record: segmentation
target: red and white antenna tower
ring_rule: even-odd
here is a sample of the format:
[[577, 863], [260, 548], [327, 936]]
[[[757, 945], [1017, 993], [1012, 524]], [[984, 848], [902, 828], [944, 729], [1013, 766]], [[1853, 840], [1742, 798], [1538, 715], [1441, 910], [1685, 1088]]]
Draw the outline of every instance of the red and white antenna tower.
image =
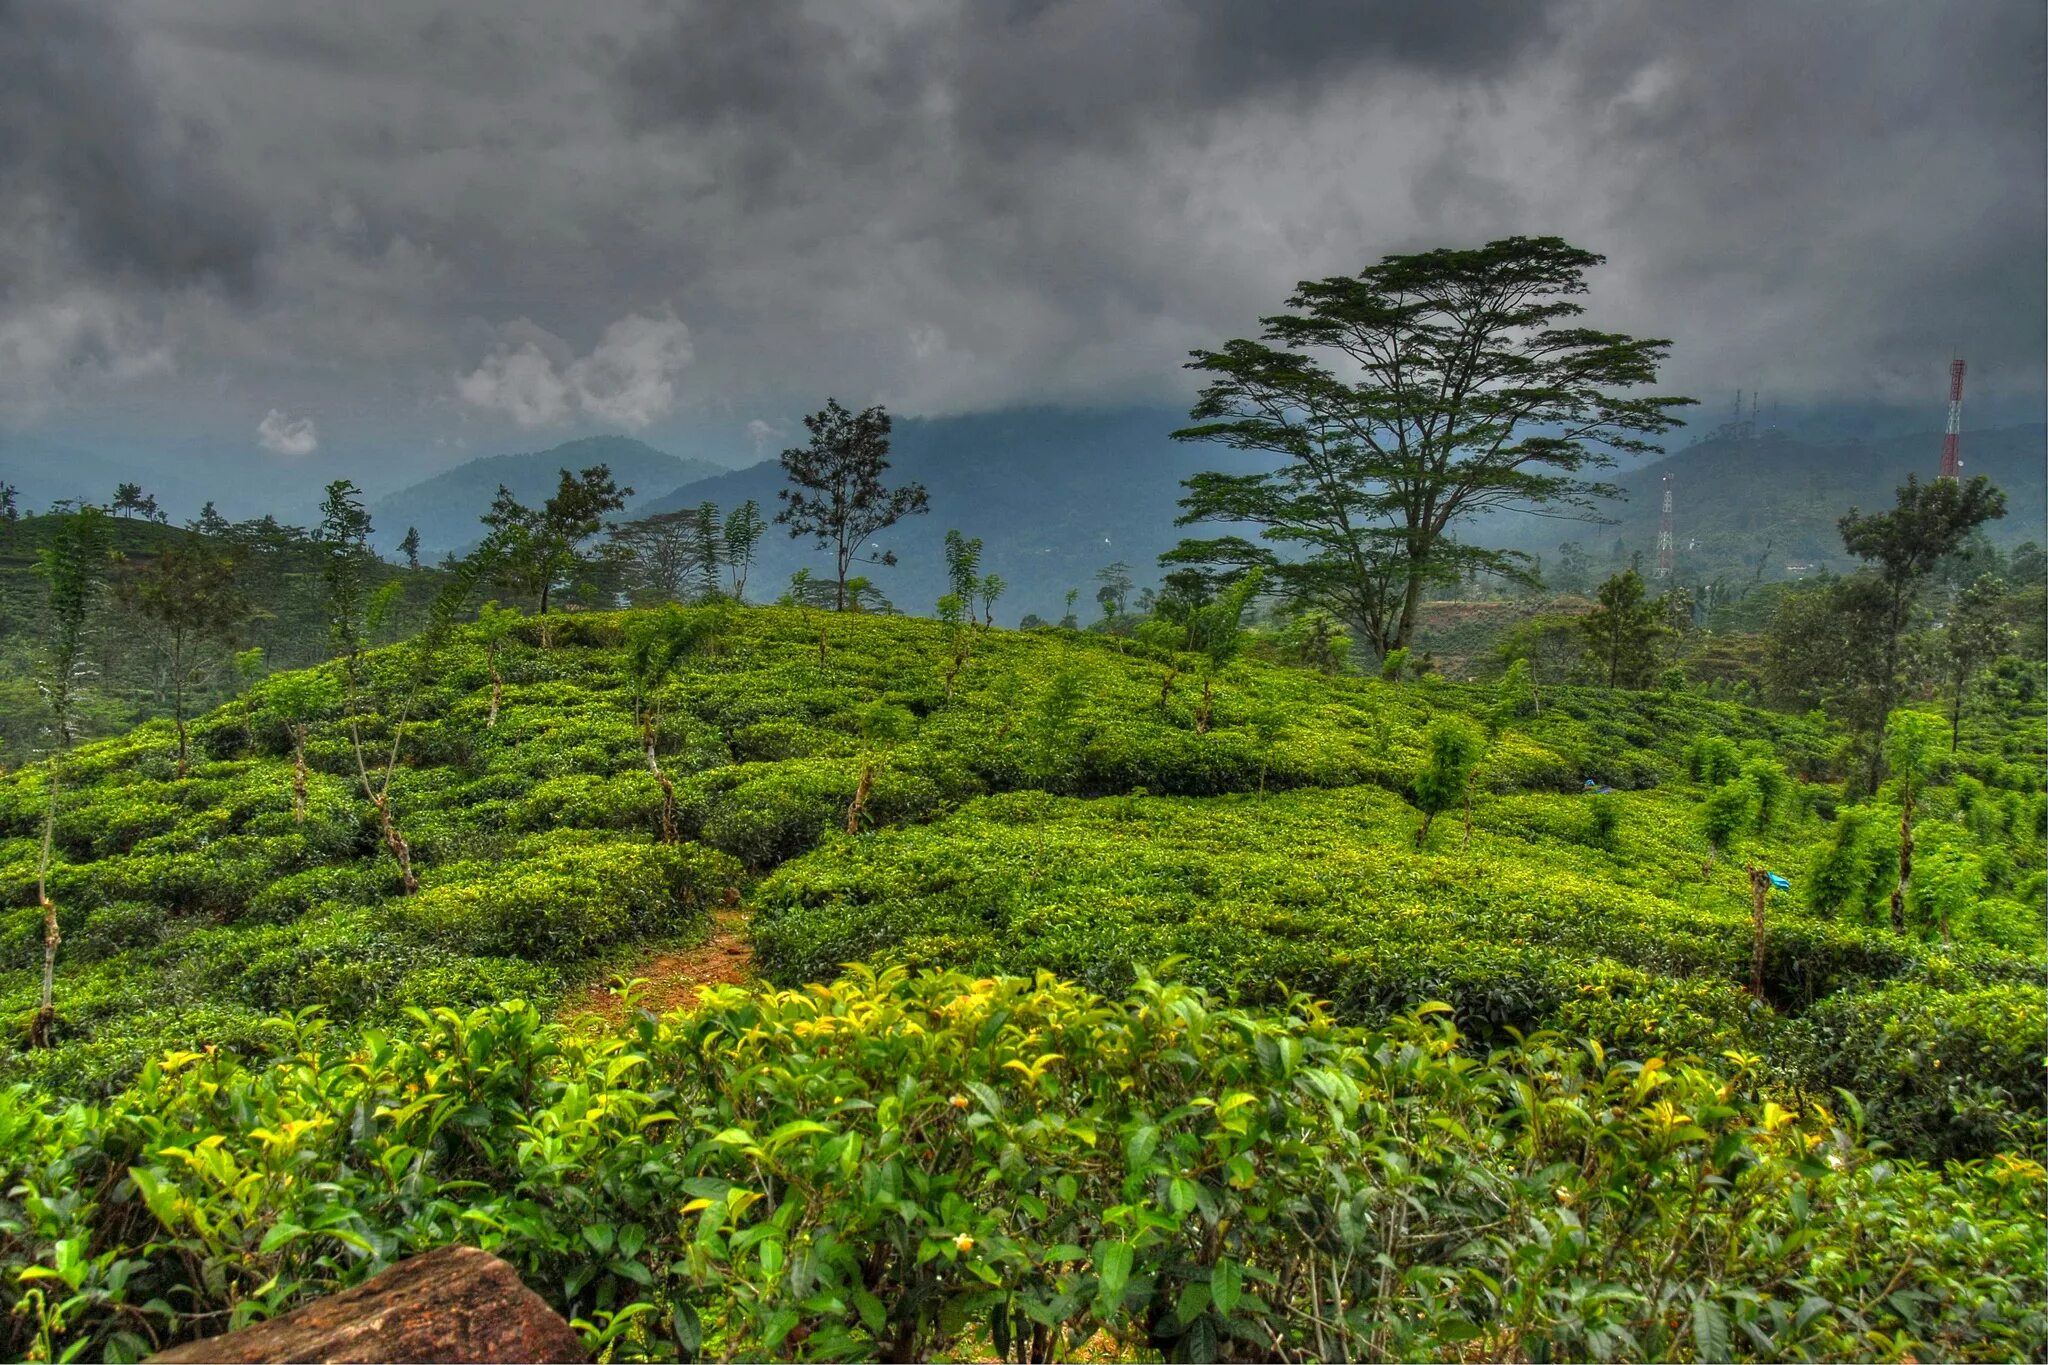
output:
[[1952, 359], [1950, 370], [1950, 390], [1947, 423], [1942, 450], [1940, 479], [1955, 481], [1959, 479], [1962, 464], [1959, 449], [1960, 426], [1965, 365], [1963, 358]]
[[1668, 579], [1672, 572], [1675, 554], [1673, 521], [1672, 476], [1667, 472], [1662, 478], [1663, 490], [1660, 526], [1657, 547], [1656, 578]]

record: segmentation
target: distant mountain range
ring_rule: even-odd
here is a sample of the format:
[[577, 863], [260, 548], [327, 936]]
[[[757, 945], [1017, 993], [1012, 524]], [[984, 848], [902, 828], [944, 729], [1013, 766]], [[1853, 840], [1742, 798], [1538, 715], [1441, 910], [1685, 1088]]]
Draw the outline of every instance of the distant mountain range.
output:
[[[879, 537], [873, 550], [894, 550], [898, 566], [860, 568], [900, 610], [926, 615], [947, 591], [942, 545], [949, 528], [984, 540], [983, 571], [1001, 575], [1010, 585], [997, 610], [998, 621], [1013, 624], [1027, 613], [1057, 620], [1068, 588], [1081, 590], [1077, 613], [1085, 620], [1095, 616], [1093, 575], [1100, 567], [1122, 560], [1140, 586], [1158, 581], [1157, 556], [1189, 532], [1174, 526], [1181, 479], [1202, 469], [1250, 469], [1247, 457], [1220, 447], [1173, 442], [1168, 433], [1187, 422], [1177, 408], [1145, 408], [1104, 411], [1015, 410], [984, 415], [896, 421], [888, 482], [917, 481], [929, 491], [930, 514], [905, 520]], [[646, 506], [646, 512], [684, 508], [708, 500], [728, 509], [752, 497], [772, 519], [785, 478], [778, 462], [769, 461], [683, 486]], [[772, 601], [800, 566], [828, 573], [831, 559], [810, 539], [792, 540], [784, 527], [771, 527], [748, 595]]]
[[576, 440], [537, 452], [486, 457], [472, 460], [372, 503], [370, 507], [378, 548], [393, 554], [409, 526], [419, 529], [423, 553], [437, 558], [448, 551], [466, 551], [482, 538], [480, 519], [502, 484], [522, 501], [533, 506], [554, 491], [562, 468], [573, 472], [604, 463], [619, 486], [633, 488], [626, 515], [637, 515], [646, 504], [680, 485], [725, 472], [725, 467], [706, 460], [671, 455], [628, 437], [604, 436]]
[[[1727, 571], [1753, 574], [1761, 561], [1765, 579], [1788, 577], [1788, 566], [1848, 568], [1836, 522], [1853, 507], [1868, 513], [1892, 507], [1895, 489], [1912, 473], [1927, 482], [1938, 474], [1941, 435], [1934, 431], [1821, 441], [1767, 431], [1746, 439], [1719, 435], [1612, 477], [1625, 496], [1605, 508], [1610, 525], [1506, 513], [1473, 532], [1472, 539], [1538, 552], [1549, 565], [1561, 542], [1577, 541], [1596, 565], [1606, 568], [1640, 553], [1646, 564], [1655, 561], [1664, 475], [1671, 474], [1679, 581], [1701, 581]], [[2033, 424], [1965, 432], [1962, 444], [1965, 477], [1983, 474], [2007, 494], [2007, 514], [1986, 529], [1992, 542], [2008, 548], [2027, 540], [2048, 543], [2048, 465], [2048, 428]]]
[[[1080, 590], [1079, 614], [1093, 615], [1094, 573], [1113, 560], [1126, 563], [1139, 586], [1158, 582], [1157, 556], [1189, 532], [1174, 525], [1181, 480], [1201, 469], [1246, 471], [1260, 466], [1253, 457], [1215, 445], [1175, 443], [1168, 434], [1188, 420], [1179, 408], [1150, 407], [1106, 410], [1015, 410], [972, 416], [899, 420], [894, 430], [891, 481], [918, 480], [930, 492], [931, 512], [893, 527], [871, 549], [896, 551], [898, 566], [861, 568], [900, 609], [924, 614], [946, 590], [941, 545], [948, 528], [984, 539], [984, 567], [1010, 583], [997, 618], [1011, 624], [1027, 613], [1058, 619], [1067, 589]], [[1702, 582], [1724, 573], [1780, 578], [1805, 571], [1790, 566], [1845, 567], [1835, 521], [1852, 506], [1877, 511], [1909, 473], [1932, 477], [1941, 445], [1938, 432], [1862, 434], [1829, 440], [1811, 423], [1796, 435], [1771, 430], [1746, 440], [1722, 434], [1610, 475], [1625, 496], [1604, 508], [1608, 523], [1502, 513], [1461, 530], [1473, 542], [1528, 550], [1553, 569], [1560, 542], [1577, 542], [1599, 574], [1631, 560], [1654, 561], [1663, 474], [1672, 473], [1680, 582]], [[712, 502], [726, 510], [751, 497], [771, 519], [785, 478], [776, 460], [734, 470], [615, 436], [573, 441], [544, 451], [476, 459], [371, 504], [380, 549], [392, 554], [408, 526], [418, 526], [428, 556], [467, 549], [481, 537], [479, 520], [501, 482], [530, 504], [546, 497], [561, 470], [607, 463], [618, 481], [635, 489], [628, 517]], [[1965, 474], [1986, 474], [2008, 493], [2008, 514], [1989, 531], [1999, 545], [2048, 540], [2047, 433], [2039, 423], [1965, 432]], [[0, 478], [21, 485], [25, 510], [45, 506], [54, 496], [108, 498], [124, 472], [113, 460], [14, 440], [0, 447]], [[828, 571], [827, 554], [773, 526], [750, 584], [750, 596], [772, 601], [799, 567]]]

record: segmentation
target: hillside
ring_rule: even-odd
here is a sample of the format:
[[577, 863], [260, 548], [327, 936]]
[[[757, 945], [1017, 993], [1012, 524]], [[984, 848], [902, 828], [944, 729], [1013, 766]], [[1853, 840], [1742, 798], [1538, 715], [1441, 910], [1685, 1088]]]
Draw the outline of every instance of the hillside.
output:
[[[1173, 527], [1182, 479], [1201, 470], [1246, 468], [1245, 457], [1225, 449], [1172, 442], [1168, 433], [1186, 424], [1184, 412], [1149, 408], [1100, 413], [1050, 410], [897, 421], [892, 440], [890, 483], [920, 481], [930, 494], [930, 514], [906, 520], [877, 538], [875, 549], [893, 549], [901, 561], [895, 568], [862, 568], [900, 610], [925, 613], [948, 590], [942, 545], [949, 528], [984, 540], [983, 568], [1003, 577], [1010, 586], [997, 610], [998, 620], [1015, 623], [1029, 613], [1054, 622], [1063, 616], [1066, 591], [1080, 589], [1077, 611], [1085, 621], [1095, 615], [1093, 574], [1108, 563], [1124, 561], [1140, 586], [1157, 582], [1156, 557], [1187, 533]], [[671, 510], [709, 500], [727, 509], [751, 497], [771, 515], [786, 478], [773, 460], [682, 487], [648, 505], [646, 511]], [[830, 561], [810, 540], [793, 540], [778, 526], [763, 540], [753, 594], [771, 599], [801, 566], [817, 572]]]
[[[1655, 557], [1664, 475], [1672, 474], [1677, 548], [1676, 578], [1682, 582], [1707, 582], [1722, 573], [1750, 577], [1762, 555], [1765, 580], [1788, 578], [1787, 565], [1848, 569], [1836, 521], [1853, 508], [1868, 512], [1891, 506], [1896, 488], [1912, 473], [1927, 482], [1937, 470], [1940, 432], [1848, 437], [1825, 442], [1770, 431], [1750, 440], [1717, 435], [1611, 477], [1625, 496], [1602, 508], [1613, 524], [1582, 524], [1503, 515], [1483, 533], [1544, 556], [1549, 563], [1561, 541], [1579, 541], [1602, 573], [1639, 552], [1647, 563]], [[2044, 460], [2048, 460], [2048, 434], [2037, 424], [1965, 432], [1963, 443], [1966, 476], [1984, 475], [2008, 494], [2007, 516], [1985, 528], [1993, 542], [2007, 548], [2029, 541], [2048, 542], [2048, 490], [2044, 490]]]
[[448, 552], [466, 552], [482, 538], [479, 520], [502, 483], [522, 501], [534, 506], [554, 491], [560, 469], [575, 471], [600, 463], [608, 465], [617, 484], [635, 490], [628, 502], [629, 514], [639, 510], [663, 492], [681, 483], [716, 475], [722, 467], [706, 460], [670, 455], [629, 437], [605, 436], [575, 440], [538, 452], [492, 456], [472, 460], [374, 502], [370, 509], [376, 529], [375, 543], [387, 554], [394, 553], [408, 526], [419, 528], [423, 554], [436, 558]]
[[[1862, 1357], [1875, 1330], [1921, 1358], [2035, 1356], [2048, 1342], [2039, 1077], [2045, 1054], [2040, 704], [1971, 730], [1944, 783], [1918, 795], [1922, 876], [1971, 860], [1978, 890], [1956, 903], [1917, 887], [1907, 933], [1885, 924], [1899, 810], [1880, 802], [1845, 815], [1824, 725], [1679, 694], [1548, 688], [1540, 699], [1438, 681], [1395, 684], [1240, 661], [1205, 682], [1199, 661], [1104, 637], [769, 608], [674, 609], [469, 627], [429, 662], [415, 644], [370, 653], [357, 727], [371, 751], [397, 742], [389, 805], [421, 883], [408, 897], [358, 780], [339, 666], [274, 677], [192, 727], [202, 758], [178, 780], [164, 723], [84, 747], [68, 762], [49, 888], [62, 920], [55, 1047], [22, 1048], [38, 995], [44, 931], [35, 893], [46, 768], [0, 776], [0, 1012], [8, 1021], [0, 1164], [22, 1212], [0, 1227], [10, 1355], [36, 1347], [32, 1266], [91, 1280], [48, 1344], [126, 1358], [346, 1282], [408, 1252], [461, 1239], [494, 1250], [616, 1357], [1006, 1356], [1020, 1339], [1192, 1358], [1357, 1355]], [[713, 906], [746, 915], [760, 983], [714, 987], [694, 1011], [549, 1020], [562, 1000], [703, 939]], [[1481, 744], [1472, 797], [1420, 837], [1413, 782], [1447, 718]], [[658, 631], [688, 646], [667, 680], [632, 672]], [[1759, 950], [1747, 863], [1780, 874]], [[1351, 1304], [1334, 1323], [1305, 1317], [1305, 1273]], [[1706, 808], [1737, 811], [1718, 853], [1702, 831]]]

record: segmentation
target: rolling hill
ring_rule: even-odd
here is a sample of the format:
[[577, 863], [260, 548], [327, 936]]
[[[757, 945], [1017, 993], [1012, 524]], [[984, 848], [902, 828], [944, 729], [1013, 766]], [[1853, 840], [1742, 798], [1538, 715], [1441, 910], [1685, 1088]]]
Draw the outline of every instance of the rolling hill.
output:
[[[0, 775], [0, 1304], [0, 1352], [13, 1359], [138, 1359], [259, 1309], [273, 1315], [429, 1248], [466, 1242], [509, 1260], [603, 1359], [1000, 1359], [1036, 1331], [1046, 1360], [1100, 1338], [1122, 1359], [1337, 1358], [1303, 1283], [1330, 1283], [1347, 1359], [1869, 1359], [1874, 1338], [1915, 1359], [2039, 1359], [2048, 1337], [2043, 1278], [2038, 705], [1968, 731], [1951, 781], [1921, 789], [1911, 924], [1888, 925], [1894, 806], [1850, 807], [1831, 767], [1832, 726], [1679, 693], [1549, 687], [1545, 701], [1429, 679], [1399, 684], [1241, 660], [1198, 682], [1198, 659], [1082, 632], [951, 629], [936, 621], [721, 607], [493, 622], [265, 682], [192, 725], [197, 761], [181, 776], [161, 720], [67, 756], [46, 881], [62, 930], [48, 1047], [24, 1047], [41, 989], [46, 764]], [[680, 1008], [647, 1011], [656, 951], [700, 943], [718, 915], [751, 941], [756, 979], [668, 986]], [[1457, 728], [1483, 743], [1466, 806], [1419, 825], [1413, 779]], [[366, 799], [360, 744], [393, 756], [386, 802]], [[654, 678], [642, 643], [691, 642]]]

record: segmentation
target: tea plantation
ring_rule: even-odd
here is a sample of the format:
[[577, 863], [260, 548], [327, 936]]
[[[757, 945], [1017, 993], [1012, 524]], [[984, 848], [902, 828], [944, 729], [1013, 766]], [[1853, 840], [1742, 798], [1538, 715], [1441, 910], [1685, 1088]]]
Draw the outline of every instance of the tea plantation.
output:
[[[432, 1245], [469, 1241], [506, 1256], [610, 1358], [1023, 1358], [1485, 1358], [2038, 1358], [2046, 1351], [2042, 720], [2037, 707], [1975, 735], [1913, 799], [1914, 872], [1893, 927], [1903, 791], [1849, 805], [1826, 724], [1673, 693], [1389, 683], [1241, 661], [1221, 670], [1127, 640], [777, 608], [705, 608], [486, 622], [431, 656], [409, 644], [372, 653], [354, 706], [338, 667], [273, 677], [193, 725], [187, 774], [164, 722], [66, 758], [46, 884], [60, 920], [50, 1047], [28, 1046], [43, 986], [44, 916], [37, 895], [48, 765], [1, 776], [0, 1297], [11, 1358], [129, 1358], [268, 1315]], [[623, 1022], [554, 1015], [565, 993], [703, 936], [713, 906], [747, 907], [760, 985], [710, 989], [698, 1009]], [[1432, 804], [1422, 773], [1450, 735], [1475, 757], [1468, 798]]]

